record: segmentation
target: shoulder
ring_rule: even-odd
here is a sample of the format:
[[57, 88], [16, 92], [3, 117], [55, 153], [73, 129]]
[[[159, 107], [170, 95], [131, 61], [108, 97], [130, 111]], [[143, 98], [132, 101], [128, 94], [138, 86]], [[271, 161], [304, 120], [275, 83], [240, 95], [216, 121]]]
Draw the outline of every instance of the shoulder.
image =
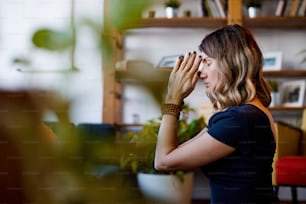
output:
[[220, 141], [231, 146], [236, 147], [238, 146], [239, 141], [245, 137], [249, 134], [255, 121], [262, 121], [262, 116], [266, 116], [261, 111], [261, 110], [251, 105], [246, 104], [246, 105], [231, 107], [224, 111], [216, 113], [217, 114], [213, 115], [209, 121], [207, 128], [208, 128], [208, 132], [211, 136]]
[[253, 109], [255, 108], [250, 105], [243, 105], [239, 106], [234, 106], [227, 109], [223, 111], [215, 113], [210, 119], [209, 124], [210, 125], [212, 125], [216, 123], [224, 121], [229, 122], [235, 122], [233, 121], [241, 122], [245, 121], [245, 117], [248, 117], [248, 115], [253, 114], [259, 110]]

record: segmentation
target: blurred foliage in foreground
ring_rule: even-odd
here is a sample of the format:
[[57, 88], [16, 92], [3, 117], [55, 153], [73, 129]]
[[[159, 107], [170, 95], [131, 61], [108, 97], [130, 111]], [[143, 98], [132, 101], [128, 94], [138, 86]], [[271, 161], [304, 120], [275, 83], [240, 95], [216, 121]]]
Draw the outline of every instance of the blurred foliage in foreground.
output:
[[[96, 141], [83, 140], [79, 137], [76, 129], [72, 127], [69, 119], [70, 103], [60, 98], [56, 93], [42, 92], [33, 90], [29, 91], [4, 92], [1, 95], [0, 105], [1, 122], [0, 127], [1, 137], [1, 172], [7, 172], [6, 176], [0, 175], [0, 203], [7, 203], [11, 201], [18, 203], [100, 203], [144, 203], [137, 190], [132, 176], [119, 170], [105, 171], [99, 170], [104, 166], [114, 165], [105, 162], [96, 156], [105, 154], [104, 148], [97, 148], [100, 152], [88, 155], [84, 148], [84, 144], [89, 148], [96, 144]], [[115, 37], [110, 35], [113, 29], [119, 30], [132, 24], [140, 19], [142, 11], [151, 4], [149, 0], [108, 0], [105, 18], [103, 26], [94, 19], [86, 18], [75, 20], [73, 15], [65, 28], [61, 30], [47, 27], [40, 28], [33, 32], [31, 44], [36, 48], [48, 52], [62, 52], [67, 50], [71, 52], [71, 69], [74, 69], [74, 51], [77, 41], [75, 33], [85, 25], [93, 31], [100, 52], [104, 50], [104, 54], [110, 54], [106, 57], [112, 58], [112, 43]], [[45, 112], [54, 112], [58, 119], [56, 131], [47, 126], [43, 120]], [[31, 59], [28, 55], [14, 58], [12, 62], [31, 68]], [[113, 161], [119, 160], [116, 153], [116, 148], [113, 148]], [[105, 148], [107, 155], [111, 148]], [[72, 9], [75, 2], [71, 0]], [[7, 162], [7, 158], [12, 158]]]

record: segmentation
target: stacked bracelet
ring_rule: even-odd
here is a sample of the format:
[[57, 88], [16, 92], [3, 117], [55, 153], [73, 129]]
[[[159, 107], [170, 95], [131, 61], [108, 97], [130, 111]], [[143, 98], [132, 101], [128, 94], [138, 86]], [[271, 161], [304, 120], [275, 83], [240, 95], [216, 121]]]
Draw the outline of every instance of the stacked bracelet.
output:
[[182, 106], [181, 105], [171, 104], [163, 104], [161, 108], [161, 112], [163, 116], [164, 114], [171, 115], [172, 115], [176, 117], [177, 118], [179, 118], [181, 110], [182, 110]]

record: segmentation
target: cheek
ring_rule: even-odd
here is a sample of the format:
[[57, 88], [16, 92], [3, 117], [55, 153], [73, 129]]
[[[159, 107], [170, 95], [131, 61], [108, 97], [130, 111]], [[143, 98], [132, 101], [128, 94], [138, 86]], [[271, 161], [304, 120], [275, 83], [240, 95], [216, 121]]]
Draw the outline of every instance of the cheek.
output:
[[218, 74], [217, 69], [213, 68], [215, 69], [211, 69], [209, 72], [209, 75], [212, 81], [216, 81], [218, 78]]

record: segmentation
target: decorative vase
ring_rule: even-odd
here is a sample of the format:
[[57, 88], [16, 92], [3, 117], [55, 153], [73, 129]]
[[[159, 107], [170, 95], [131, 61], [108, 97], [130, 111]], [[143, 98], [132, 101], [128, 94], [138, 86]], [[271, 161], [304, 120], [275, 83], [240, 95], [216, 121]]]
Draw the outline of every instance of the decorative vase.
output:
[[184, 175], [184, 181], [180, 180], [176, 175], [166, 174], [161, 174], [137, 173], [137, 179], [140, 190], [149, 203], [164, 203], [173, 204], [182, 203], [186, 204], [191, 203], [192, 197], [193, 178], [194, 172], [189, 172]]
[[155, 16], [155, 10], [150, 10], [149, 13], [149, 18], [154, 18]]
[[254, 18], [261, 15], [261, 8], [259, 7], [248, 7], [248, 14], [250, 18]]
[[173, 18], [178, 16], [178, 9], [176, 8], [170, 7], [166, 7], [166, 17], [169, 18]]
[[271, 101], [270, 106], [275, 106], [280, 104], [280, 96], [279, 92], [271, 92]]

